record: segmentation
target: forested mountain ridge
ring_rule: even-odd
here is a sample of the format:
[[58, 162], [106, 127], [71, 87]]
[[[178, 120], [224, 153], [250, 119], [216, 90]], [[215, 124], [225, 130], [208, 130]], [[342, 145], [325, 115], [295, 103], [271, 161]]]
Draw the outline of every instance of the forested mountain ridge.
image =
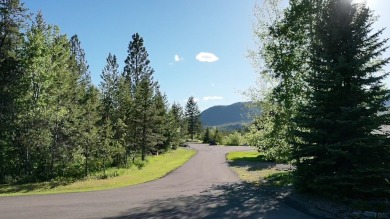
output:
[[241, 128], [245, 124], [250, 123], [253, 119], [247, 116], [251, 110], [248, 106], [249, 102], [238, 102], [233, 104], [224, 106], [220, 105], [211, 107], [203, 111], [200, 116], [203, 127], [216, 127], [229, 130]]

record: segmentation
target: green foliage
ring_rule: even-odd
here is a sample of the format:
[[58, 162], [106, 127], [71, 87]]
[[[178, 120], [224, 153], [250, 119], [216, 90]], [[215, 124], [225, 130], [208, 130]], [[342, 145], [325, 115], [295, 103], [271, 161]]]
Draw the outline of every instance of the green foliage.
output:
[[288, 186], [293, 184], [294, 180], [294, 176], [292, 172], [278, 172], [269, 175], [264, 179], [270, 184], [268, 185], [277, 186]]
[[186, 133], [185, 132], [186, 128], [185, 123], [182, 107], [178, 104], [174, 103], [171, 107], [168, 112], [168, 128], [166, 133], [167, 141], [166, 139], [166, 144], [170, 146], [172, 149], [176, 149], [178, 146], [182, 144], [184, 138]]
[[43, 182], [20, 184], [0, 184], [0, 196], [10, 196], [38, 194], [44, 194], [65, 193], [72, 192], [91, 191], [116, 188], [138, 184], [158, 179], [181, 166], [192, 157], [196, 154], [195, 150], [180, 149], [157, 156], [148, 157], [147, 161], [142, 161], [139, 157], [135, 160], [137, 164], [146, 165], [141, 168], [137, 165], [133, 165], [128, 168], [119, 168], [115, 167], [107, 169], [105, 175], [102, 171], [98, 171], [83, 179], [78, 181], [68, 178], [63, 178], [59, 177], [48, 182]]
[[[257, 119], [256, 123], [251, 126], [250, 133], [247, 137], [250, 144], [258, 147], [261, 152], [265, 153], [269, 159], [285, 162], [291, 160], [291, 142], [295, 139], [294, 131], [296, 127], [294, 119], [297, 114], [297, 109], [299, 104], [306, 101], [305, 96], [307, 88], [307, 83], [305, 79], [311, 70], [308, 66], [310, 61], [309, 57], [313, 31], [313, 20], [322, 1], [315, 1], [316, 3], [309, 1], [293, 0], [289, 2], [289, 7], [283, 12], [280, 10], [279, 1], [268, 1], [263, 8], [257, 8], [256, 15], [258, 19], [256, 26], [255, 33], [260, 44], [260, 52], [251, 51], [251, 58], [259, 72], [260, 87], [250, 93], [255, 103], [254, 107], [261, 109], [262, 113]], [[264, 63], [257, 63], [259, 59]], [[264, 15], [270, 15], [266, 18]]]
[[207, 127], [203, 136], [203, 140], [202, 138], [203, 143], [207, 143], [207, 144], [211, 142], [212, 139], [211, 136], [209, 127]]
[[390, 198], [390, 186], [386, 181], [390, 174], [390, 143], [387, 135], [378, 131], [382, 125], [388, 123], [389, 114], [379, 114], [386, 110], [384, 104], [389, 98], [389, 92], [382, 83], [387, 74], [377, 74], [383, 66], [390, 62], [390, 58], [383, 59], [379, 56], [386, 50], [387, 40], [380, 40], [379, 37], [383, 30], [372, 33], [373, 17], [372, 13], [366, 6], [353, 4], [349, 1], [330, 0], [324, 7], [316, 20], [311, 67], [313, 71], [307, 79], [310, 90], [306, 103], [299, 108], [299, 113], [295, 120], [298, 126], [296, 134], [299, 138], [294, 143], [293, 157], [297, 160], [296, 179], [296, 186], [301, 190], [318, 193], [332, 197], [337, 196], [352, 198]]
[[175, 148], [180, 144], [184, 135], [184, 125], [181, 107], [175, 105], [169, 112], [166, 97], [160, 91], [152, 76], [153, 72], [142, 38], [135, 33], [129, 45], [129, 55], [125, 62], [126, 66], [122, 75], [119, 74], [116, 56], [109, 54], [101, 76], [102, 80], [98, 88], [92, 84], [89, 68], [81, 42], [76, 34], [69, 39], [61, 34], [58, 27], [46, 24], [41, 13], [37, 14], [30, 25], [26, 25], [27, 18], [26, 11], [17, 0], [9, 0], [0, 4], [1, 15], [0, 20], [0, 135], [0, 182], [27, 182], [46, 181], [56, 179], [76, 179], [90, 176], [97, 172], [103, 172], [98, 178], [106, 178], [111, 174], [105, 170], [134, 164], [138, 159], [145, 160], [148, 154], [165, 152]]
[[237, 132], [235, 132], [226, 136], [224, 141], [224, 145], [233, 146], [240, 146], [245, 144], [245, 142], [244, 138], [241, 133]]
[[236, 151], [232, 152], [229, 152], [226, 157], [228, 161], [264, 161], [264, 157], [263, 154], [255, 151]]
[[200, 112], [197, 104], [192, 95], [188, 100], [186, 106], [185, 110], [185, 114], [188, 126], [188, 132], [190, 135], [192, 140], [194, 139], [194, 135], [199, 132], [199, 131], [201, 128], [200, 116]]
[[26, 23], [27, 16], [26, 9], [20, 4], [19, 0], [11, 0], [3, 2], [0, 6], [1, 15], [0, 18], [0, 182], [8, 178], [16, 178], [15, 173], [19, 168], [12, 164], [17, 163], [18, 152], [17, 145], [14, 144], [15, 139], [14, 130], [18, 128], [17, 116], [20, 112], [20, 108], [17, 100], [23, 97], [25, 89], [22, 82], [24, 74], [23, 67], [23, 61], [20, 52], [23, 46], [24, 39], [22, 34], [23, 32], [22, 28]]
[[263, 112], [259, 117], [255, 119], [254, 123], [250, 127], [249, 125], [248, 131], [245, 135], [245, 139], [249, 145], [258, 147], [259, 152], [263, 153], [267, 160], [273, 160], [279, 162], [286, 162], [290, 160], [291, 155], [291, 148], [290, 144], [287, 140], [286, 136], [287, 136], [288, 125], [284, 123], [279, 123], [280, 119], [276, 118], [275, 112], [279, 112], [278, 105], [274, 105], [269, 102], [264, 102], [262, 105]]
[[[389, 114], [379, 113], [386, 111], [383, 103], [389, 99], [389, 92], [382, 83], [387, 74], [381, 74], [381, 69], [390, 61], [380, 57], [386, 49], [387, 40], [379, 40], [382, 30], [372, 33], [374, 19], [372, 13], [365, 5], [342, 0], [310, 1], [292, 0], [286, 10], [282, 14], [278, 9], [276, 1], [270, 1], [268, 13], [258, 13], [259, 18], [256, 31], [260, 44], [260, 52], [257, 50], [251, 53], [255, 65], [259, 70], [261, 83], [258, 89], [251, 93], [257, 107], [262, 108], [262, 114], [250, 127], [246, 138], [250, 145], [256, 145], [267, 159], [295, 162], [297, 169], [294, 174], [297, 187], [301, 190], [332, 196], [336, 195], [351, 198], [366, 198], [389, 197], [390, 186], [388, 180], [390, 168], [388, 136], [378, 131], [381, 127], [389, 122]], [[266, 14], [271, 14], [270, 18], [260, 17]], [[262, 63], [255, 62], [260, 59]]]
[[224, 138], [223, 134], [218, 128], [214, 128], [211, 133], [211, 141], [213, 141], [217, 144], [222, 145], [224, 145], [225, 141], [224, 143]]

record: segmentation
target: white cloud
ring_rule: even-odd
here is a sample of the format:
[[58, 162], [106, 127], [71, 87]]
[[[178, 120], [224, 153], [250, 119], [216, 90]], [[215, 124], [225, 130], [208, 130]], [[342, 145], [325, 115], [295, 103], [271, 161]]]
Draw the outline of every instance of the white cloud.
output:
[[175, 54], [174, 58], [175, 62], [179, 62], [183, 60], [183, 57], [181, 57], [177, 54]]
[[200, 52], [200, 53], [196, 55], [196, 59], [201, 62], [214, 62], [219, 60], [219, 59], [215, 54], [207, 52]]
[[203, 100], [207, 101], [212, 100], [221, 100], [224, 98], [220, 96], [205, 96], [207, 97], [203, 97]]

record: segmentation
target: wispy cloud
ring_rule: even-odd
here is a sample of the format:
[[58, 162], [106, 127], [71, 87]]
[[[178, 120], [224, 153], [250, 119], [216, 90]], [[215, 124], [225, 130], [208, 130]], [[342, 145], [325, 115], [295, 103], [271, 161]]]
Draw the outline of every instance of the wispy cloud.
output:
[[220, 96], [206, 96], [202, 98], [204, 99], [203, 100], [207, 101], [212, 100], [221, 100], [224, 98]]
[[175, 62], [179, 62], [183, 60], [183, 57], [181, 57], [177, 54], [175, 54], [174, 58]]
[[200, 52], [200, 53], [196, 55], [196, 59], [201, 62], [214, 62], [219, 60], [219, 59], [215, 54], [207, 52]]

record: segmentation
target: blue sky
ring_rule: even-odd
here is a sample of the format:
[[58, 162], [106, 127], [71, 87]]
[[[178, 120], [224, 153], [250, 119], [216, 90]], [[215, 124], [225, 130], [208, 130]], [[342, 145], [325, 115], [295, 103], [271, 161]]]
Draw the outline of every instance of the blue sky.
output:
[[[255, 85], [256, 75], [246, 55], [248, 49], [254, 48], [252, 29], [253, 18], [253, 10], [256, 2], [261, 4], [261, 0], [166, 0], [160, 1], [149, 0], [22, 0], [32, 13], [41, 10], [47, 23], [58, 25], [63, 33], [69, 36], [77, 34], [86, 53], [86, 57], [90, 67], [93, 83], [98, 85], [100, 80], [100, 74], [106, 62], [106, 58], [110, 52], [116, 55], [122, 70], [127, 53], [127, 48], [133, 34], [137, 32], [144, 38], [146, 48], [150, 56], [151, 65], [155, 70], [154, 78], [159, 82], [162, 91], [166, 93], [169, 103], [177, 102], [184, 106], [188, 97], [193, 96], [198, 99], [198, 105], [202, 111], [213, 105], [226, 105], [247, 99], [240, 93]], [[376, 27], [386, 27], [390, 22], [390, 16], [387, 12], [390, 8], [390, 0], [368, 0], [368, 4], [381, 16]], [[390, 30], [386, 30], [383, 37], [390, 38]]]

